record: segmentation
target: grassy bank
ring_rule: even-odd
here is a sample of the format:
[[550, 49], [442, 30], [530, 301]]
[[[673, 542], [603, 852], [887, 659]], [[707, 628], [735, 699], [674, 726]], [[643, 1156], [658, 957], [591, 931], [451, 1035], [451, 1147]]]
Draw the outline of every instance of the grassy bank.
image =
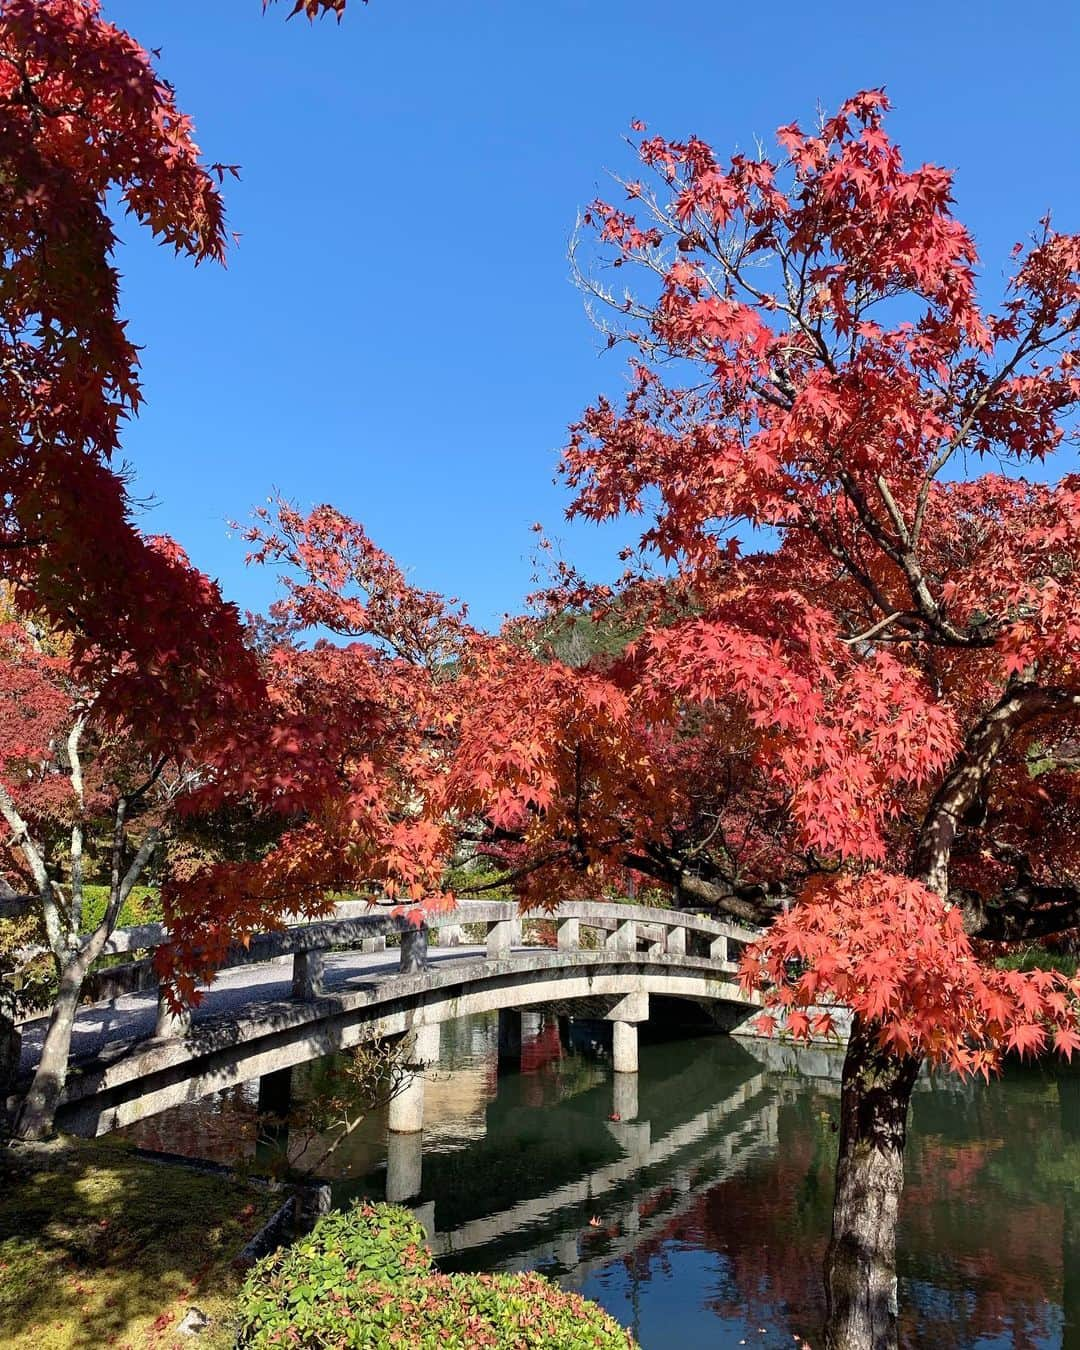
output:
[[999, 969], [1006, 969], [1026, 971], [1041, 970], [1056, 970], [1068, 976], [1077, 975], [1080, 961], [1075, 955], [1064, 952], [1051, 951], [1039, 945], [1034, 945], [1024, 950], [1012, 953], [998, 959], [996, 964]]
[[[220, 1350], [232, 1343], [232, 1330], [226, 1324], [242, 1279], [230, 1264], [246, 1241], [257, 1231], [282, 1198], [221, 1177], [148, 1162], [113, 1144], [79, 1144], [47, 1161], [0, 1154], [0, 1344], [9, 1350], [97, 1350], [101, 1347], [165, 1350], [195, 1344]], [[212, 1326], [196, 1341], [176, 1334], [176, 1326], [193, 1304], [212, 1317]]]

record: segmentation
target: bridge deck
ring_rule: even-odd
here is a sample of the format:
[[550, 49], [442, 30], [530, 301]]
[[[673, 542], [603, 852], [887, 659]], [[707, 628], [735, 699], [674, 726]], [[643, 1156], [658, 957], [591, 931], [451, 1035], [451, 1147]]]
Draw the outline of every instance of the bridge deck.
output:
[[[568, 1003], [616, 1021], [615, 1067], [637, 1059], [628, 1047], [634, 1024], [648, 1017], [648, 997], [659, 994], [736, 1007], [741, 1021], [757, 1002], [738, 987], [731, 943], [744, 944], [755, 935], [705, 917], [598, 902], [567, 903], [558, 913], [556, 946], [522, 945], [517, 906], [509, 902], [469, 902], [448, 913], [413, 917], [395, 912], [373, 914], [365, 902], [346, 902], [328, 919], [257, 936], [233, 950], [185, 1026], [164, 1015], [158, 991], [139, 989], [150, 968], [129, 963], [111, 976], [133, 991], [79, 1009], [57, 1123], [75, 1133], [102, 1133], [184, 1101], [374, 1039], [397, 1038], [470, 1013]], [[487, 944], [427, 947], [427, 933], [457, 926], [480, 923], [487, 933]], [[119, 953], [152, 950], [166, 940], [158, 925], [114, 933], [111, 950]], [[42, 1019], [23, 1025], [22, 1069], [28, 1076], [39, 1061], [47, 1024]], [[400, 934], [400, 945], [373, 952], [369, 939]], [[580, 929], [593, 929], [597, 937], [582, 946]]]
[[[82, 1007], [77, 1017], [72, 1042], [71, 1062], [74, 1068], [96, 1058], [111, 1045], [129, 1044], [154, 1037], [158, 1003], [156, 990], [149, 990]], [[292, 958], [288, 956], [263, 963], [224, 970], [205, 992], [203, 1000], [191, 1013], [194, 1028], [224, 1017], [233, 1018], [259, 1005], [289, 1001], [291, 993]], [[368, 987], [399, 976], [399, 950], [393, 947], [381, 952], [367, 953], [355, 950], [327, 954], [323, 981], [327, 995], [335, 995], [359, 984]], [[47, 1025], [45, 1017], [23, 1023], [21, 1072], [31, 1073], [38, 1061]], [[478, 945], [462, 945], [454, 947], [429, 949], [428, 964], [432, 970], [485, 957], [485, 947]], [[535, 956], [537, 948], [517, 947], [511, 951], [511, 958]]]

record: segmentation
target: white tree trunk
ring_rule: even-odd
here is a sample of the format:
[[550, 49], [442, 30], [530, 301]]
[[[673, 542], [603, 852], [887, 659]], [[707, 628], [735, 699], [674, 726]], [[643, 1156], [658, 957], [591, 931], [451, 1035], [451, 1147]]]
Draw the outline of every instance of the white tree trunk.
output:
[[30, 1088], [19, 1110], [15, 1128], [15, 1137], [25, 1140], [41, 1140], [50, 1137], [54, 1131], [55, 1117], [67, 1079], [72, 1032], [88, 965], [84, 951], [71, 959], [62, 970], [58, 994], [52, 1010], [40, 1060], [34, 1074]]

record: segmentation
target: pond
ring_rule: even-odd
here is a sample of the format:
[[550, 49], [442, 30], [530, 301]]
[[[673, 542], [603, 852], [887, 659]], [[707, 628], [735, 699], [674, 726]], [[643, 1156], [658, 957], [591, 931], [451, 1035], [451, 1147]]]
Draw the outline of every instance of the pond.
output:
[[[817, 1345], [822, 1313], [820, 1268], [828, 1232], [839, 1088], [827, 1055], [778, 1057], [776, 1045], [714, 1036], [642, 1043], [638, 1080], [614, 1074], [587, 1025], [526, 1016], [520, 1072], [499, 1073], [495, 1019], [466, 1019], [443, 1027], [440, 1065], [427, 1076], [424, 1136], [388, 1136], [385, 1107], [373, 1109], [327, 1157], [327, 1139], [292, 1134], [287, 1144], [294, 1166], [331, 1182], [335, 1199], [410, 1191], [444, 1269], [537, 1269], [596, 1300], [634, 1331], [645, 1350]], [[898, 1253], [903, 1345], [974, 1350], [1080, 1350], [1080, 1073], [1061, 1067], [1015, 1067], [991, 1084], [923, 1079], [915, 1096]], [[236, 1163], [256, 1152], [255, 1098], [250, 1086], [151, 1118], [125, 1133], [142, 1146]], [[296, 1072], [300, 1098], [324, 1092], [334, 1067], [324, 1062]]]

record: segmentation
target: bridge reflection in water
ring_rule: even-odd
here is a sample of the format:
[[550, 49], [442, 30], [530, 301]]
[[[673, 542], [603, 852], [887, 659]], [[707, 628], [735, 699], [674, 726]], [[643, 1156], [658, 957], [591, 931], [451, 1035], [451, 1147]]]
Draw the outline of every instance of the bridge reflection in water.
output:
[[[427, 1070], [423, 1134], [387, 1134], [387, 1109], [373, 1111], [321, 1167], [339, 1204], [355, 1193], [407, 1199], [426, 1221], [443, 1269], [538, 1269], [598, 1300], [637, 1331], [644, 1350], [797, 1346], [796, 1336], [816, 1345], [821, 1314], [820, 1263], [828, 1232], [838, 1093], [836, 1079], [796, 1072], [766, 1046], [714, 1036], [642, 1043], [638, 1075], [613, 1073], [604, 1029], [525, 1014], [519, 1072], [499, 1072], [498, 1019], [481, 1016], [443, 1024], [438, 1067]], [[1080, 1074], [1016, 1071], [990, 1086], [924, 1082], [916, 1098], [900, 1249], [904, 1344], [960, 1350], [1080, 1350]], [[144, 1145], [234, 1160], [255, 1150], [254, 1095], [234, 1094], [148, 1119], [124, 1133]], [[298, 1097], [324, 1082], [324, 1065], [295, 1071]], [[820, 1054], [808, 1062], [814, 1074], [828, 1071]]]

